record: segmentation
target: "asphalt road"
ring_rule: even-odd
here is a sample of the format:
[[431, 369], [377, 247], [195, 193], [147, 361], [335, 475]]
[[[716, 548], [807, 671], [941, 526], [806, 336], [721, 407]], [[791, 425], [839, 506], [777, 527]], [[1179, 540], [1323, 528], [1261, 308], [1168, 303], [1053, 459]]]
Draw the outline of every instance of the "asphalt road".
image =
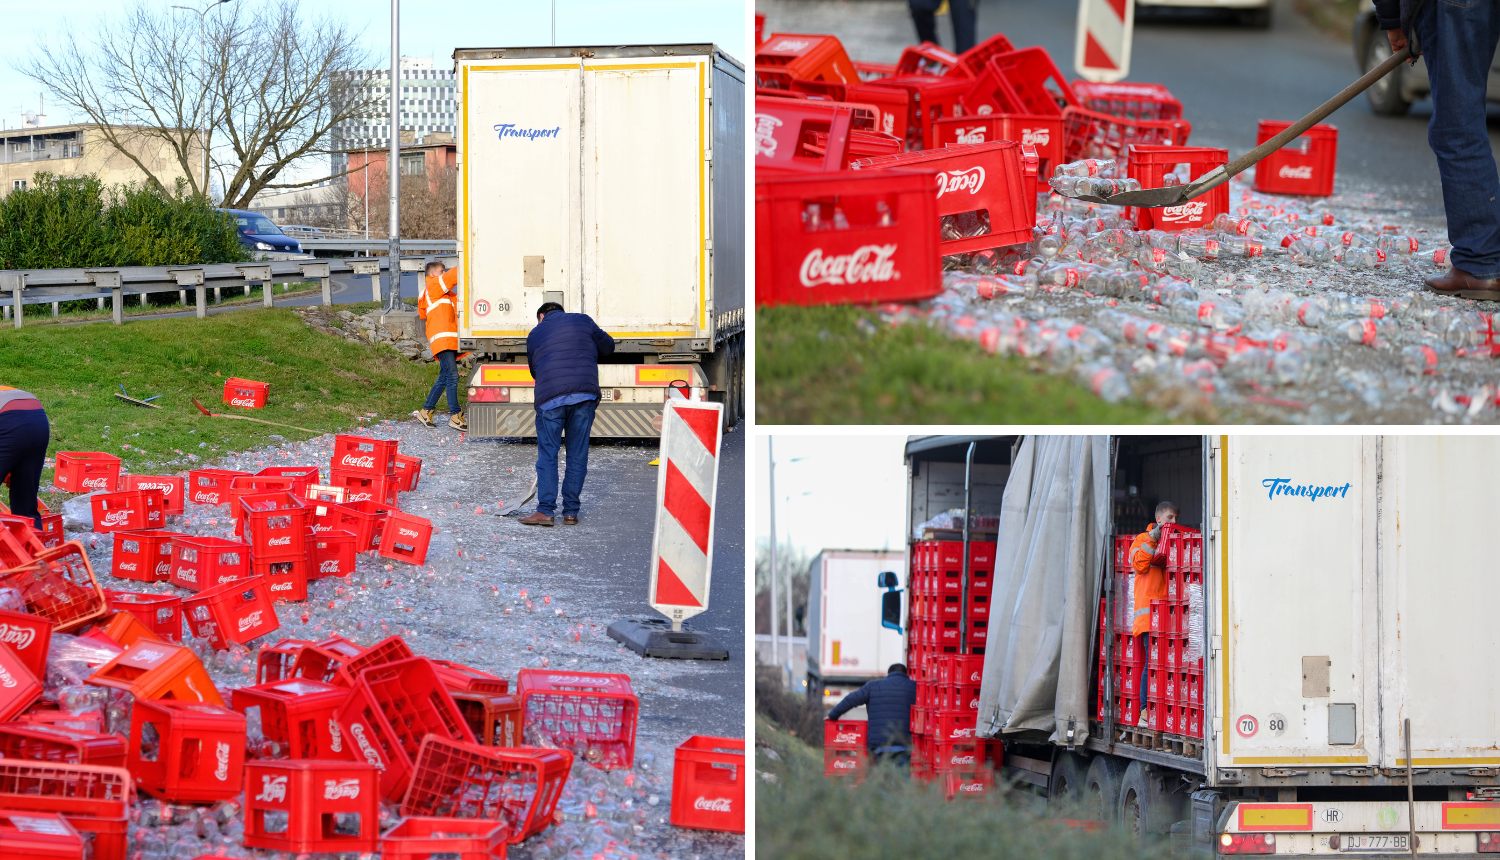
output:
[[[1130, 80], [1165, 84], [1184, 105], [1184, 116], [1194, 126], [1188, 143], [1228, 148], [1233, 158], [1254, 146], [1258, 119], [1295, 120], [1359, 77], [1349, 36], [1335, 38], [1317, 30], [1293, 9], [1291, 0], [1276, 0], [1271, 30], [1244, 29], [1227, 16], [1197, 10], [1154, 10], [1136, 20]], [[1437, 229], [1444, 225], [1437, 165], [1426, 140], [1430, 101], [1419, 102], [1406, 117], [1376, 116], [1361, 95], [1327, 120], [1340, 129], [1337, 190], [1342, 195], [1373, 195], [1370, 212], [1388, 211]], [[766, 31], [839, 34], [853, 59], [894, 63], [903, 47], [916, 39], [904, 0], [757, 0], [756, 11], [767, 14]], [[1066, 0], [980, 0], [978, 22], [981, 38], [1003, 31], [1016, 46], [1043, 45], [1071, 80], [1077, 4]], [[1500, 147], [1500, 111], [1490, 108], [1491, 145]], [[940, 18], [938, 31], [946, 47], [953, 48], [950, 25]]]

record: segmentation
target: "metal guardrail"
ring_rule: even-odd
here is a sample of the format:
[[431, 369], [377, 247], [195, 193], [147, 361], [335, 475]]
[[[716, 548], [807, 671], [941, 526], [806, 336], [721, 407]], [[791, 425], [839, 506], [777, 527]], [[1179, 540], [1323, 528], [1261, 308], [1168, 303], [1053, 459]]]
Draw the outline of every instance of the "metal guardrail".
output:
[[[320, 260], [303, 259], [182, 266], [155, 266], [88, 269], [74, 268], [14, 270], [0, 270], [0, 305], [19, 330], [25, 315], [14, 310], [28, 304], [94, 299], [112, 301], [113, 323], [122, 324], [125, 297], [152, 293], [196, 291], [196, 317], [207, 317], [207, 290], [214, 289], [217, 302], [223, 288], [243, 287], [247, 295], [256, 286], [262, 287], [263, 307], [273, 307], [273, 285], [317, 280], [321, 282], [323, 306], [332, 305], [331, 279], [335, 275], [372, 275], [372, 300], [380, 301], [380, 273], [388, 269], [387, 257], [358, 257]], [[422, 271], [427, 260], [438, 259], [453, 264], [452, 255], [432, 254], [399, 258], [401, 272]]]
[[[389, 241], [385, 239], [312, 238], [304, 239], [298, 238], [299, 244], [304, 251], [360, 251], [367, 252], [378, 251], [385, 252], [389, 247]], [[422, 251], [457, 254], [457, 240], [431, 240], [401, 239], [401, 247], [403, 254]]]

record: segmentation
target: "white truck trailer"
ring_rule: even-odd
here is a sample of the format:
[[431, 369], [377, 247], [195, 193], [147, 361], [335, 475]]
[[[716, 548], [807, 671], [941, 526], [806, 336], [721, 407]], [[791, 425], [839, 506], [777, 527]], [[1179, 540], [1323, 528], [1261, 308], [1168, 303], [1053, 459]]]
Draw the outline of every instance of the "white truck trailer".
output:
[[[1484, 857], [1500, 851], [1500, 658], [1500, 565], [1486, 539], [1500, 505], [1500, 436], [1217, 436], [913, 437], [907, 447], [909, 523], [928, 517], [921, 477], [931, 466], [964, 461], [1006, 474], [977, 733], [1005, 740], [1005, 774], [1058, 801], [1079, 802], [1141, 834], [1166, 834], [1202, 856], [1243, 854]], [[1181, 506], [1181, 522], [1203, 531], [1204, 732], [1195, 742], [1118, 725], [1108, 702], [1112, 671], [1100, 677], [1099, 605], [1112, 578], [1112, 535], [1144, 529], [1140, 514], [1166, 498]], [[1065, 535], [1086, 535], [1094, 544], [1084, 553], [1048, 552]], [[1036, 707], [1037, 690], [1056, 689], [1053, 713]]]
[[810, 563], [808, 614], [807, 688], [809, 696], [821, 696], [828, 687], [855, 687], [885, 676], [888, 666], [904, 661], [904, 644], [900, 632], [882, 627], [879, 620], [880, 599], [873, 587], [882, 571], [900, 572], [904, 567], [904, 551], [824, 549]]
[[569, 311], [589, 314], [615, 341], [615, 354], [600, 365], [601, 400], [592, 432], [597, 437], [658, 437], [667, 387], [689, 387], [693, 395], [723, 402], [726, 428], [743, 412], [745, 365], [745, 190], [743, 66], [711, 44], [608, 47], [464, 48], [454, 52], [458, 100], [459, 348], [479, 357], [468, 384], [468, 417], [473, 437], [534, 437], [533, 381], [526, 362], [526, 339], [542, 303], [556, 301]]

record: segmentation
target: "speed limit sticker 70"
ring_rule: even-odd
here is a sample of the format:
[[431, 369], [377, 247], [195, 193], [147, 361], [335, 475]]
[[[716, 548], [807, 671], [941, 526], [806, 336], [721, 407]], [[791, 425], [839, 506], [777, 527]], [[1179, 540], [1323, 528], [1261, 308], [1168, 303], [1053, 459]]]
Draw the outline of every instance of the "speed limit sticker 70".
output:
[[1250, 715], [1241, 715], [1236, 722], [1236, 730], [1242, 737], [1249, 738], [1254, 736], [1257, 732], [1259, 727], [1256, 718]]

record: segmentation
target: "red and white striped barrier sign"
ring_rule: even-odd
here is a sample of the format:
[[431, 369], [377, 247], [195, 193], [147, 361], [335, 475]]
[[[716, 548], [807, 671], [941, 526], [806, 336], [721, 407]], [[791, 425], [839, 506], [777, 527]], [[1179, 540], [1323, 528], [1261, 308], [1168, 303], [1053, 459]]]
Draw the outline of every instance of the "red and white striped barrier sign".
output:
[[1090, 82], [1114, 82], [1124, 79], [1128, 74], [1133, 34], [1134, 0], [1080, 0], [1077, 22], [1074, 68], [1079, 76]]
[[708, 609], [713, 537], [714, 511], [722, 422], [722, 404], [671, 397], [665, 401], [661, 437], [656, 526], [654, 530], [649, 604], [672, 621], [674, 629], [680, 629], [681, 622]]

